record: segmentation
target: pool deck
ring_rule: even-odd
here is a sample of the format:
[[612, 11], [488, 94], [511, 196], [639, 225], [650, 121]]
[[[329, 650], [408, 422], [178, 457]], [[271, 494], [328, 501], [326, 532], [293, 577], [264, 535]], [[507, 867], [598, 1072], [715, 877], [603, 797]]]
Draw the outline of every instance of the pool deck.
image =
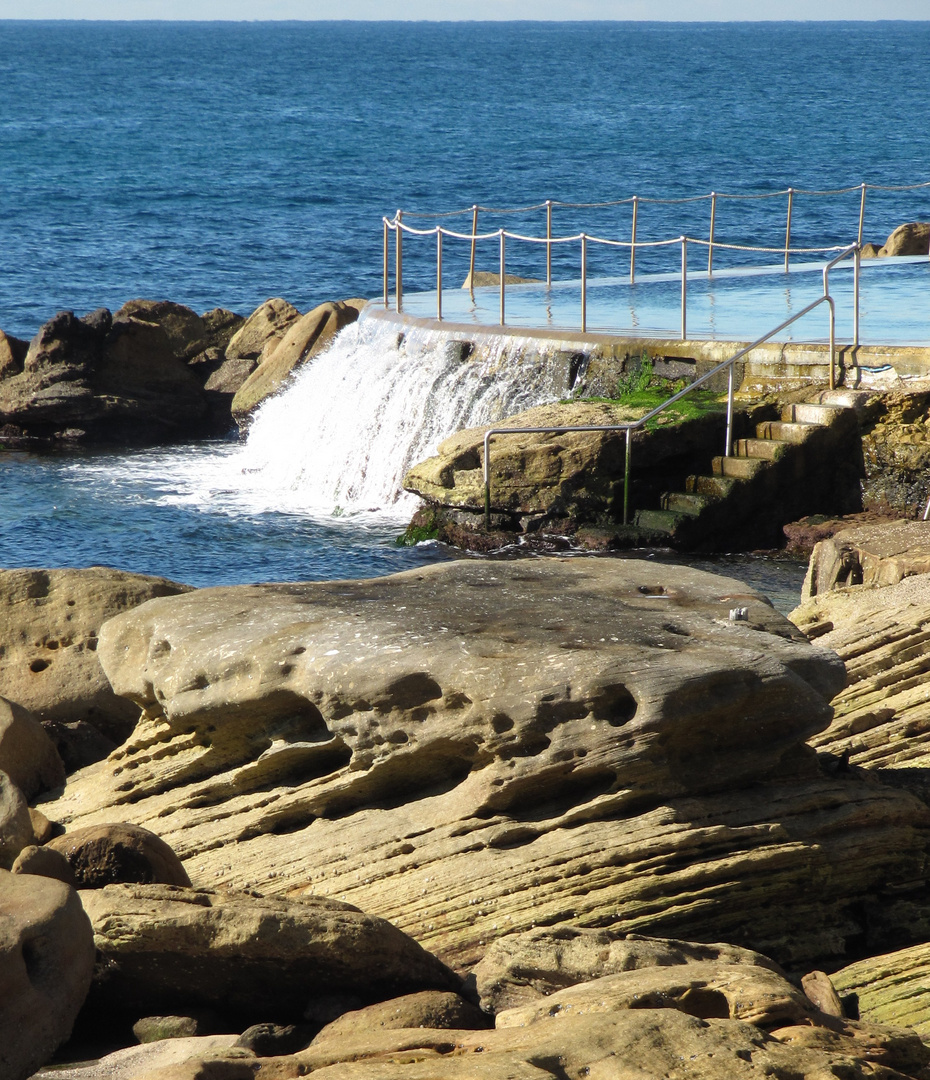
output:
[[[787, 273], [781, 265], [687, 273], [686, 338], [681, 336], [681, 274], [643, 274], [632, 284], [626, 278], [589, 279], [586, 289], [586, 331], [581, 330], [581, 281], [507, 283], [504, 290], [505, 324], [501, 322], [499, 285], [442, 289], [442, 319], [437, 319], [437, 291], [404, 293], [402, 313], [374, 300], [365, 311], [368, 317], [396, 322], [408, 332], [415, 326], [459, 342], [508, 343], [510, 348], [535, 348], [546, 354], [585, 355], [586, 393], [607, 393], [631, 358], [649, 357], [659, 369], [700, 374], [752, 343], [823, 295], [823, 262], [794, 264]], [[859, 299], [859, 345], [853, 345], [855, 295], [852, 263], [841, 263], [830, 271], [829, 283], [836, 310], [836, 380], [846, 386], [882, 389], [899, 388], [930, 377], [930, 261], [925, 257], [862, 260]], [[790, 387], [829, 381], [828, 306], [821, 304], [746, 356], [739, 368], [744, 389]]]

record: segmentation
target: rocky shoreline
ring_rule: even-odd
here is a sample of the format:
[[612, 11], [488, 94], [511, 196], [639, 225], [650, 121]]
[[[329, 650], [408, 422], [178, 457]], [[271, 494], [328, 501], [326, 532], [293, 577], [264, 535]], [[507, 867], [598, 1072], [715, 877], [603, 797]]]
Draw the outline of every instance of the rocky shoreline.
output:
[[[738, 580], [634, 559], [451, 562], [376, 580], [199, 589], [104, 569], [0, 572], [0, 607], [10, 648], [0, 666], [0, 958], [0, 1026], [0, 1073], [6, 1078], [236, 1080], [246, 1077], [655, 1077], [888, 1077], [926, 1078], [930, 1053], [930, 996], [921, 982], [930, 930], [930, 786], [923, 781], [924, 616], [930, 526], [914, 522], [842, 532], [816, 551], [805, 602], [790, 622]], [[854, 584], [820, 568], [850, 566], [856, 558], [863, 582]]]

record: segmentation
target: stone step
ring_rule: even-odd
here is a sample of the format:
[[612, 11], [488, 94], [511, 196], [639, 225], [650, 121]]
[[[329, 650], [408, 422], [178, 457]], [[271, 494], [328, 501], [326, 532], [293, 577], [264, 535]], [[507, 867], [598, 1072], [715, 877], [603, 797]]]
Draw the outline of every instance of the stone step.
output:
[[731, 477], [744, 480], [749, 479], [754, 476], [765, 467], [765, 462], [761, 457], [739, 456], [716, 456], [712, 462], [712, 471], [716, 477]]
[[779, 421], [768, 421], [757, 424], [756, 430], [758, 439], [765, 440], [774, 440], [795, 445], [803, 444], [814, 432], [822, 431], [822, 425], [814, 423]]
[[812, 399], [822, 404], [854, 409], [860, 416], [866, 409], [867, 404], [874, 396], [873, 392], [864, 390], [845, 389], [823, 390]]
[[726, 498], [740, 481], [736, 478], [723, 474], [708, 475], [692, 475], [687, 477], [685, 483], [685, 492], [702, 495], [719, 500]]
[[635, 526], [647, 533], [674, 535], [681, 525], [693, 521], [693, 516], [668, 510], [638, 510], [633, 518]]
[[738, 439], [734, 447], [735, 453], [738, 457], [768, 461], [774, 461], [781, 457], [787, 450], [790, 444], [786, 441], [782, 441], [772, 438]]
[[796, 422], [829, 426], [841, 416], [845, 410], [843, 406], [824, 403], [810, 402], [787, 405], [782, 409], [781, 420], [787, 422]]
[[674, 511], [681, 514], [696, 517], [702, 513], [709, 505], [720, 500], [702, 494], [683, 492], [667, 492], [662, 495], [660, 501], [662, 509]]

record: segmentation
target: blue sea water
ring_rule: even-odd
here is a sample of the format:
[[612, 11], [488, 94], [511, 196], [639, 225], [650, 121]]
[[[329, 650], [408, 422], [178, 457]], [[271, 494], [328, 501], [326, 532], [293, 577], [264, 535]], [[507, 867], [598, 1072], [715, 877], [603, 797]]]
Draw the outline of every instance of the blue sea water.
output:
[[[485, 205], [517, 207], [545, 199], [594, 203], [633, 195], [681, 198], [714, 190], [747, 194], [786, 188], [825, 189], [859, 184], [902, 185], [930, 179], [930, 100], [921, 59], [930, 45], [929, 23], [670, 24], [664, 23], [113, 23], [0, 21], [0, 328], [27, 338], [57, 309], [115, 308], [132, 297], [169, 298], [202, 310], [219, 305], [247, 313], [269, 296], [282, 295], [304, 310], [328, 298], [381, 293], [381, 215]], [[223, 511], [165, 503], [175, 460], [156, 453], [141, 469], [134, 455], [0, 456], [0, 565], [113, 563], [195, 582], [383, 573], [442, 555], [433, 549], [395, 550], [395, 521], [378, 525]], [[832, 244], [855, 237], [860, 202], [856, 193], [828, 198], [796, 197], [792, 233], [796, 244]], [[784, 241], [784, 200], [727, 202], [718, 211], [718, 240], [778, 245]], [[930, 189], [916, 192], [869, 192], [864, 239], [881, 242], [899, 222], [930, 217]], [[705, 202], [640, 207], [639, 239], [684, 233], [707, 235]], [[557, 213], [556, 229], [629, 236], [629, 206]], [[432, 286], [432, 251], [410, 244], [406, 254], [406, 285], [412, 289]], [[557, 252], [556, 275], [578, 272]], [[449, 256], [453, 276], [465, 265], [461, 253]], [[481, 227], [503, 223], [490, 213]], [[539, 229], [538, 211], [525, 222]]]

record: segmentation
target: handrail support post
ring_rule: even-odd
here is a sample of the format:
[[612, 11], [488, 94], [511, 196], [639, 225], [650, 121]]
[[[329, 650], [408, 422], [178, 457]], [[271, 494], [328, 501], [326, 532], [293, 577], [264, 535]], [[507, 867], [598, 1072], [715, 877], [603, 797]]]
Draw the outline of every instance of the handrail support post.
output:
[[687, 304], [687, 237], [683, 235], [680, 239], [681, 245], [681, 341], [687, 340], [687, 318], [686, 314]]
[[587, 329], [587, 235], [582, 232], [581, 239], [581, 332], [585, 333]]
[[402, 214], [400, 208], [395, 217], [396, 231], [395, 256], [396, 260], [395, 273], [395, 286], [396, 312], [401, 313], [403, 309], [403, 268], [402, 263], [403, 255], [402, 251], [403, 247]]

